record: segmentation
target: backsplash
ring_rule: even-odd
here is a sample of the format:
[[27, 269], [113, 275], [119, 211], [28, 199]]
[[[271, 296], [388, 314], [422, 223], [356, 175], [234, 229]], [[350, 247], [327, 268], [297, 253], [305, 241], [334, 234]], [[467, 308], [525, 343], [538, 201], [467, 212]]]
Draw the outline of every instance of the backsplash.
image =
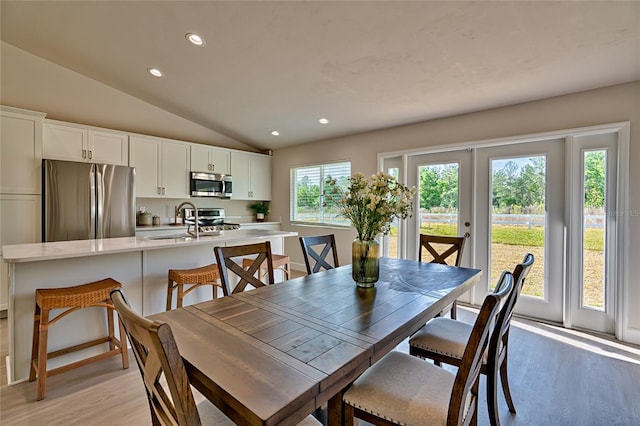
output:
[[[255, 222], [255, 216], [249, 207], [252, 202], [246, 200], [240, 201], [216, 199], [198, 198], [192, 198], [188, 200], [195, 204], [199, 208], [224, 208], [227, 222], [238, 223]], [[187, 200], [181, 199], [173, 199], [137, 198], [136, 211], [140, 211], [142, 206], [149, 212], [160, 217], [162, 224], [172, 223], [174, 216], [175, 207]], [[280, 221], [270, 217], [267, 220], [274, 221]]]

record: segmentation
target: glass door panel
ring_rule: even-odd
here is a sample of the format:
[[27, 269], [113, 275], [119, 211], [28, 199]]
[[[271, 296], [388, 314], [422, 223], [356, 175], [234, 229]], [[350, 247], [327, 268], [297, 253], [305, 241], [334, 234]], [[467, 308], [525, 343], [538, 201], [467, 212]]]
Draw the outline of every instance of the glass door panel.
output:
[[571, 173], [573, 193], [571, 198], [570, 231], [568, 236], [570, 261], [568, 269], [568, 305], [567, 326], [584, 328], [606, 333], [613, 333], [615, 326], [615, 301], [617, 225], [618, 216], [616, 212], [617, 174], [617, 133], [604, 133], [593, 135], [574, 137], [571, 142], [571, 151], [573, 167]]
[[583, 152], [582, 167], [584, 195], [583, 199], [582, 254], [582, 283], [580, 295], [582, 307], [603, 311], [605, 304], [605, 246], [606, 222], [604, 218], [604, 211], [606, 191], [606, 150], [596, 150]]
[[564, 153], [565, 145], [563, 139], [550, 140], [483, 148], [477, 149], [476, 160], [476, 252], [476, 267], [488, 272], [477, 287], [476, 302], [481, 300], [495, 285], [502, 270], [512, 271], [515, 265], [521, 261], [526, 253], [534, 253], [535, 261], [515, 309], [516, 313], [562, 323], [564, 285], [563, 272], [565, 259], [564, 250]]
[[538, 155], [491, 160], [491, 192], [492, 196], [491, 211], [491, 288], [493, 289], [502, 271], [513, 269], [514, 265], [521, 261], [525, 253], [533, 253], [536, 259], [521, 294], [544, 299], [545, 295], [544, 284], [544, 254], [546, 223], [546, 199], [545, 195], [546, 181], [546, 156]]

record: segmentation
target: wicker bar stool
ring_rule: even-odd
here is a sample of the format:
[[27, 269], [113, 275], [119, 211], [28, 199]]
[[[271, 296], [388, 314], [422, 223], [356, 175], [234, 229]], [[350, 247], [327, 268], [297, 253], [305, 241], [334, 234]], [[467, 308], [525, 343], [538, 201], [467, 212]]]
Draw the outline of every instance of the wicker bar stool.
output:
[[[37, 289], [35, 293], [35, 308], [31, 363], [29, 381], [33, 381], [37, 378], [37, 400], [42, 400], [45, 396], [46, 378], [115, 355], [122, 355], [123, 370], [128, 368], [128, 354], [125, 333], [122, 323], [118, 320], [119, 326], [120, 339], [116, 338], [114, 332], [114, 313], [115, 309], [110, 298], [110, 291], [123, 287], [120, 283], [110, 278], [77, 286], [63, 288]], [[75, 311], [89, 307], [102, 307], [107, 309], [108, 336], [104, 337], [51, 352], [47, 353], [48, 330], [57, 321]], [[105, 343], [109, 343], [109, 351], [61, 366], [57, 368], [47, 371], [46, 366], [48, 359]], [[48, 319], [51, 309], [67, 309], [52, 319]]]
[[[290, 277], [290, 257], [284, 255], [272, 254], [272, 262], [274, 271], [277, 269], [283, 270], [287, 281]], [[250, 267], [253, 263], [253, 259], [249, 258], [245, 258], [243, 261], [243, 268], [246, 269]], [[267, 267], [264, 262], [258, 270], [258, 279], [262, 280], [263, 271], [266, 271]]]
[[177, 289], [177, 298], [176, 307], [179, 308], [183, 306], [183, 298], [190, 292], [202, 286], [208, 285], [212, 286], [213, 300], [217, 297], [217, 287], [222, 288], [219, 278], [219, 274], [218, 265], [214, 263], [203, 267], [181, 270], [171, 268], [168, 272], [168, 279], [167, 298], [166, 311], [172, 310], [172, 301], [174, 289]]

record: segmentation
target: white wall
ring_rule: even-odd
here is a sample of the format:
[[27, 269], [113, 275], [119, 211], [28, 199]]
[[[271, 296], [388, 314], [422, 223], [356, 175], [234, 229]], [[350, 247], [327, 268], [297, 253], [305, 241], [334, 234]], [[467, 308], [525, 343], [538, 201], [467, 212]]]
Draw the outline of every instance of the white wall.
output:
[[[292, 167], [329, 161], [351, 160], [352, 172], [360, 171], [368, 175], [377, 171], [377, 154], [387, 152], [521, 135], [625, 121], [631, 121], [629, 196], [629, 211], [623, 212], [628, 216], [630, 225], [629, 252], [629, 281], [628, 320], [629, 330], [640, 338], [640, 270], [640, 167], [635, 166], [640, 163], [640, 81], [527, 103], [389, 129], [275, 150], [273, 158], [273, 214], [282, 217], [282, 229], [296, 231], [301, 235], [316, 235], [335, 232], [341, 264], [350, 264], [350, 243], [356, 234], [352, 231], [310, 227], [292, 226], [289, 220], [289, 174]], [[286, 240], [285, 252], [291, 256], [293, 263], [303, 263], [298, 241]]]

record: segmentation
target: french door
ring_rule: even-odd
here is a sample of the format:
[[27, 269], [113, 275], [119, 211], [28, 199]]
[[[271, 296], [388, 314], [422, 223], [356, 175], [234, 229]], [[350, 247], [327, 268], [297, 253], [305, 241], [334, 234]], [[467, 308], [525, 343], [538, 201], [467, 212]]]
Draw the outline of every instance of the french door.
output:
[[501, 271], [510, 270], [530, 251], [536, 258], [530, 271], [515, 309], [520, 314], [556, 322], [563, 322], [564, 257], [565, 147], [564, 139], [549, 140], [482, 148], [476, 151], [476, 255], [476, 266], [485, 270], [483, 285], [478, 286], [476, 304], [495, 286]]
[[382, 169], [399, 177], [401, 181], [418, 188], [412, 217], [398, 224], [395, 235], [383, 244], [386, 256], [418, 259], [419, 233], [467, 236], [462, 265], [483, 270], [482, 281], [460, 299], [478, 306], [495, 285], [502, 270], [512, 270], [530, 251], [536, 258], [515, 308], [515, 313], [565, 325], [619, 335], [624, 332], [623, 317], [628, 306], [624, 296], [628, 290], [624, 282], [626, 255], [628, 203], [625, 190], [628, 177], [627, 159], [629, 135], [627, 123], [614, 123], [552, 134], [471, 144], [471, 148], [446, 150], [446, 146], [439, 147], [431, 153], [411, 153], [380, 156]]
[[[407, 178], [411, 185], [415, 185], [418, 190], [416, 203], [414, 207], [414, 215], [406, 221], [408, 238], [411, 243], [407, 246], [406, 254], [408, 259], [417, 259], [419, 252], [419, 233], [440, 235], [467, 236], [461, 262], [461, 266], [473, 267], [473, 261], [474, 244], [472, 199], [473, 177], [473, 156], [471, 150], [459, 150], [432, 154], [411, 156], [407, 163]], [[458, 299], [473, 304], [475, 288]]]

